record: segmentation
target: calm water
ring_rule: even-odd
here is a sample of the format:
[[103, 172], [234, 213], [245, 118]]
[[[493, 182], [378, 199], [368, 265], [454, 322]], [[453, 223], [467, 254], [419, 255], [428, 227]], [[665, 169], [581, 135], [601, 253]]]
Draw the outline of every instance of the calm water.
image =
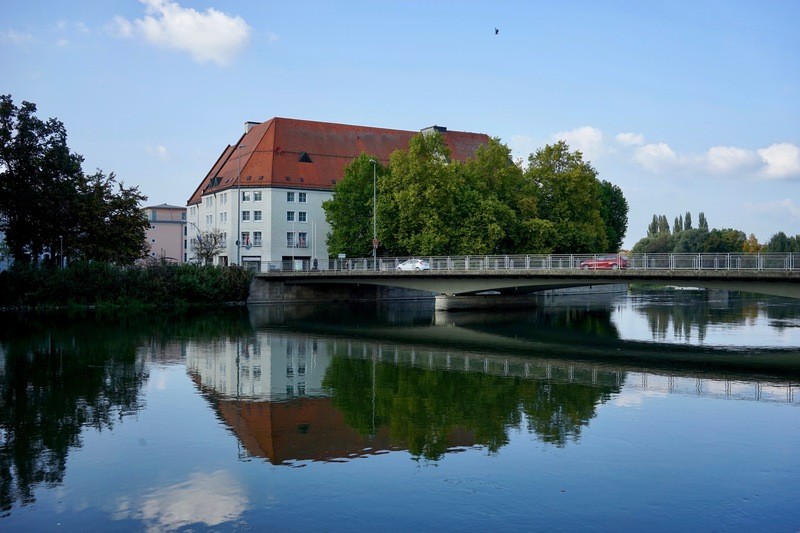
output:
[[435, 314], [430, 303], [398, 305], [267, 307], [195, 315], [130, 318], [6, 315], [0, 327], [0, 529], [6, 531], [211, 530], [493, 531], [498, 530], [799, 531], [800, 515], [800, 302], [754, 296], [675, 292], [548, 300], [537, 310], [509, 313]]

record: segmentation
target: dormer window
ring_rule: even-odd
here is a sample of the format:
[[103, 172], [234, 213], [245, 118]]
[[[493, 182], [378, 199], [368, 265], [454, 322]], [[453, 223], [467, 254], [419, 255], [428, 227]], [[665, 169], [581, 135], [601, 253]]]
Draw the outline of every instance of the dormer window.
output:
[[312, 161], [308, 153], [304, 151], [300, 154], [300, 156], [298, 161], [304, 163], [312, 163]]

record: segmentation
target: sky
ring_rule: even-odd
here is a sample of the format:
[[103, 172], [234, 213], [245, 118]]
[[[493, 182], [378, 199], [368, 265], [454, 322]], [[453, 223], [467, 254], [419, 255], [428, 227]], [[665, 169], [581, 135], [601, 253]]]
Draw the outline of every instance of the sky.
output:
[[283, 117], [410, 130], [436, 125], [498, 137], [524, 165], [530, 153], [561, 140], [583, 153], [602, 179], [621, 187], [630, 207], [626, 249], [643, 237], [654, 214], [673, 219], [690, 211], [695, 224], [701, 211], [712, 228], [735, 228], [766, 242], [774, 233], [800, 234], [800, 2], [795, 0], [545, 1], [395, 0], [366, 1], [170, 0], [4, 0], [0, 28], [0, 93], [37, 104], [39, 118], [58, 118], [67, 129], [69, 149], [83, 156], [85, 172], [112, 172], [127, 186], [138, 186], [149, 204], [184, 205], [226, 146], [237, 142], [246, 122]]

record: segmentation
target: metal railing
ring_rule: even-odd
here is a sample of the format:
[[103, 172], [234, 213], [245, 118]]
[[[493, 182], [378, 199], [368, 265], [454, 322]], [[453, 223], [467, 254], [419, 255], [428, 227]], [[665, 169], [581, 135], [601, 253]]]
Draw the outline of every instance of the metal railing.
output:
[[[715, 253], [688, 254], [579, 254], [517, 255], [447, 256], [432, 256], [360, 258], [284, 261], [267, 262], [267, 271], [335, 271], [339, 272], [416, 271], [510, 271], [575, 270], [654, 270], [687, 271], [712, 270], [745, 271], [800, 271], [800, 253], [769, 253], [763, 254]], [[422, 260], [423, 265], [413, 265], [406, 262], [410, 259]]]

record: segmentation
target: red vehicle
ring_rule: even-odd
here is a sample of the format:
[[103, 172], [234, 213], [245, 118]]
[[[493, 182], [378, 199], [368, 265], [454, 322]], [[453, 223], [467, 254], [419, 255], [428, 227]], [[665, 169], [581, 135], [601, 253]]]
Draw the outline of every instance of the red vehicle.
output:
[[582, 261], [580, 264], [580, 268], [584, 270], [589, 270], [606, 269], [615, 270], [628, 268], [628, 262], [627, 258], [621, 255], [611, 255], [607, 256], [599, 256], [595, 258]]

